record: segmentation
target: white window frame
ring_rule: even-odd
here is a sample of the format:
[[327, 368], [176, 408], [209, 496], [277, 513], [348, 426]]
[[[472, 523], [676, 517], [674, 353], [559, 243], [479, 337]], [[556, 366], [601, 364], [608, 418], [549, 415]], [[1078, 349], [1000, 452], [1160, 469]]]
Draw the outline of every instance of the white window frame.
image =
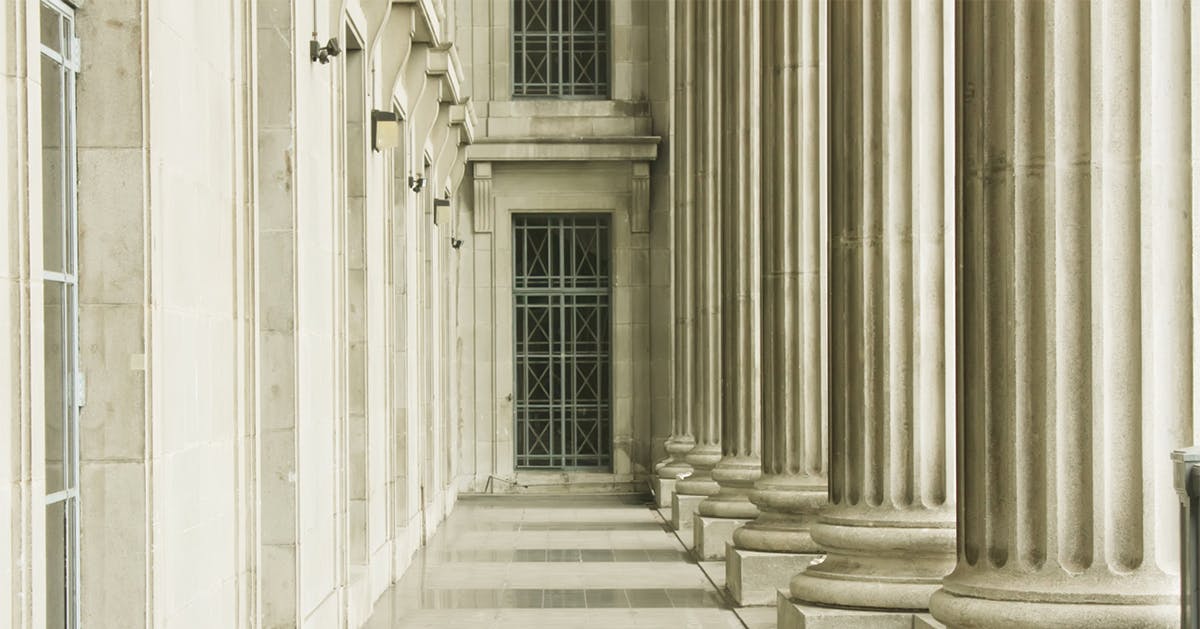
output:
[[39, 40], [40, 57], [51, 60], [63, 69], [62, 100], [58, 103], [41, 103], [42, 111], [47, 112], [51, 106], [57, 107], [60, 120], [59, 136], [62, 140], [62, 188], [64, 246], [65, 268], [61, 271], [41, 270], [42, 282], [60, 285], [66, 289], [62, 317], [63, 363], [64, 425], [62, 430], [63, 489], [45, 494], [47, 517], [51, 506], [64, 503], [67, 578], [65, 582], [67, 607], [65, 619], [66, 627], [73, 629], [81, 627], [80, 530], [79, 453], [79, 410], [84, 401], [84, 389], [79, 357], [79, 316], [78, 297], [76, 76], [80, 69], [80, 46], [75, 31], [75, 10], [60, 0], [40, 0], [38, 24], [41, 28], [41, 8], [48, 8], [62, 17], [64, 27], [59, 44], [62, 54]]

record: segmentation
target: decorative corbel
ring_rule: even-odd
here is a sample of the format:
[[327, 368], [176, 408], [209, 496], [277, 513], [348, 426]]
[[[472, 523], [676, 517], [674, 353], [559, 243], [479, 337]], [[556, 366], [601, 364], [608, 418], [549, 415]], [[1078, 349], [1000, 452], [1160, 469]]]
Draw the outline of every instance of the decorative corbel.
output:
[[632, 162], [632, 171], [631, 220], [630, 219], [631, 230], [635, 233], [648, 233], [650, 229], [650, 164], [646, 162]]
[[474, 191], [473, 228], [476, 233], [491, 233], [493, 228], [494, 200], [492, 194], [492, 164], [488, 162], [474, 162]]

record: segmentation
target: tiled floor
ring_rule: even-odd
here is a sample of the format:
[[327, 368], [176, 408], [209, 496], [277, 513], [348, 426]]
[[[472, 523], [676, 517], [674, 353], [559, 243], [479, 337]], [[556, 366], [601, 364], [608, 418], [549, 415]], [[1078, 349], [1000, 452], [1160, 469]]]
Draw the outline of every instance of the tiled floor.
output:
[[509, 496], [461, 498], [453, 513], [428, 546], [416, 558], [403, 579], [384, 594], [367, 625], [368, 629], [424, 627], [451, 628], [707, 628], [757, 629], [774, 626], [774, 609], [735, 613], [718, 589], [724, 576], [719, 564], [706, 564], [707, 572], [692, 560], [646, 496]]

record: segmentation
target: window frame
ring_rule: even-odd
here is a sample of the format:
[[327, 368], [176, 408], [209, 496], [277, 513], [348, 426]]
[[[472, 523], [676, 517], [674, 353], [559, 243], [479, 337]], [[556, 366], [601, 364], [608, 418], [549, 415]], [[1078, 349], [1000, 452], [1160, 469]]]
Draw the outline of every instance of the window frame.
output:
[[[80, 67], [74, 8], [61, 0], [39, 0], [38, 63], [48, 59], [57, 66], [61, 89], [58, 102], [53, 104], [59, 121], [60, 208], [62, 221], [56, 228], [62, 232], [60, 270], [50, 270], [44, 249], [41, 276], [44, 291], [62, 290], [62, 300], [59, 326], [61, 371], [58, 375], [62, 384], [62, 488], [44, 495], [48, 532], [50, 512], [61, 503], [63, 510], [65, 572], [64, 621], [66, 628], [81, 627], [80, 508], [80, 443], [79, 414], [84, 401], [79, 351], [78, 191], [76, 85]], [[60, 23], [58, 49], [42, 41], [43, 17], [46, 10], [51, 11]], [[51, 600], [50, 584], [51, 565], [46, 566], [46, 603], [48, 608]], [[51, 103], [41, 102], [43, 117], [50, 111]], [[46, 325], [43, 349], [44, 354], [51, 349], [45, 344], [50, 332]], [[42, 198], [42, 213], [46, 216], [48, 199]], [[44, 138], [41, 149], [43, 165], [46, 159]], [[48, 222], [43, 221], [43, 243]]]

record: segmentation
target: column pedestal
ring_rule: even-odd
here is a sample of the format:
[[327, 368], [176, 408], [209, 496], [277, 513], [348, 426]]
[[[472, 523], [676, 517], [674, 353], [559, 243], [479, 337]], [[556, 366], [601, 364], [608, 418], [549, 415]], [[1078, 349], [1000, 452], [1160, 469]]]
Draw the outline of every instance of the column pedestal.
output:
[[[671, 523], [673, 528], [677, 531], [681, 531], [692, 528], [696, 511], [699, 505], [705, 498], [705, 496], [684, 494], [677, 492], [672, 496], [671, 513]], [[691, 537], [684, 535], [680, 535], [686, 541]]]
[[698, 560], [705, 561], [726, 560], [726, 546], [731, 543], [734, 531], [748, 521], [744, 519], [707, 517], [698, 513], [694, 515], [693, 536], [693, 553]]
[[651, 479], [651, 489], [655, 499], [655, 505], [661, 509], [671, 507], [677, 481], [672, 478], [663, 478], [656, 476]]
[[917, 614], [910, 612], [868, 611], [843, 609], [817, 606], [794, 602], [788, 599], [786, 591], [780, 591], [778, 595], [777, 622], [777, 629], [915, 629], [925, 626], [917, 623]]
[[804, 570], [812, 563], [821, 559], [823, 555], [773, 552], [764, 552], [741, 549], [731, 542], [725, 550], [726, 586], [733, 599], [741, 606], [765, 606], [775, 604], [780, 590], [780, 584], [786, 584], [792, 576]]

